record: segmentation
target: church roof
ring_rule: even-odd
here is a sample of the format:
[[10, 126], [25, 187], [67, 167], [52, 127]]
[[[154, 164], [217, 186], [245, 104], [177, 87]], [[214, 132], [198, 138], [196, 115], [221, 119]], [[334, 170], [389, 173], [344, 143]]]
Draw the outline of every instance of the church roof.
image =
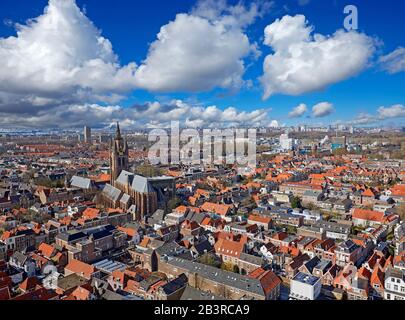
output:
[[77, 176], [73, 176], [71, 180], [71, 186], [74, 187], [84, 189], [89, 189], [92, 187], [92, 183], [90, 179]]
[[135, 175], [131, 186], [134, 191], [142, 193], [150, 193], [154, 192], [154, 190], [152, 186], [149, 182], [148, 178], [143, 177], [138, 175]]
[[174, 181], [174, 178], [166, 176], [154, 177], [145, 177], [123, 170], [118, 177], [116, 181], [118, 183], [125, 186], [130, 184], [131, 189], [137, 192], [142, 193], [151, 193], [156, 191], [152, 184], [162, 182]]
[[132, 184], [133, 179], [135, 175], [134, 174], [127, 171], [123, 170], [119, 176], [116, 181], [117, 182], [123, 185]]
[[118, 189], [109, 184], [107, 184], [103, 190], [103, 193], [110, 199], [114, 201], [118, 201], [121, 195], [121, 191]]
[[121, 203], [125, 204], [129, 203], [130, 199], [130, 196], [129, 195], [125, 193], [122, 197], [120, 201]]

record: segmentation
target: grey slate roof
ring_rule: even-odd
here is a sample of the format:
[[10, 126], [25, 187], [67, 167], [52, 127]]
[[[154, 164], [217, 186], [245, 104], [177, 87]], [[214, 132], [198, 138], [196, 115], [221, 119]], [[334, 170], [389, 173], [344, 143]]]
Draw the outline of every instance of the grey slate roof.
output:
[[346, 241], [341, 243], [335, 250], [336, 251], [342, 251], [346, 253], [351, 253], [355, 251], [359, 246], [351, 240], [350, 239]]
[[165, 211], [161, 209], [159, 209], [155, 211], [152, 216], [154, 220], [161, 221], [164, 219]]
[[117, 182], [124, 185], [131, 184], [132, 184], [133, 179], [135, 175], [134, 174], [127, 171], [123, 170], [120, 174], [116, 181]]
[[130, 197], [129, 195], [125, 193], [122, 197], [120, 201], [121, 203], [126, 204], [130, 201]]
[[313, 268], [316, 269], [320, 270], [324, 273], [326, 273], [331, 266], [332, 266], [332, 262], [331, 261], [322, 259], [322, 260], [318, 261], [320, 262]]
[[114, 201], [118, 201], [121, 195], [121, 191], [118, 189], [109, 184], [108, 184], [104, 187], [103, 192], [109, 199]]
[[350, 234], [351, 230], [351, 226], [348, 225], [331, 222], [325, 221], [318, 221], [311, 226], [316, 227], [324, 229], [326, 231], [335, 232], [337, 233]]
[[262, 265], [263, 261], [264, 260], [260, 257], [259, 257], [245, 253], [241, 253], [239, 259], [247, 263], [249, 263], [260, 267]]
[[263, 288], [259, 280], [231, 272], [226, 271], [213, 267], [199, 263], [185, 260], [180, 258], [176, 258], [168, 257], [168, 263], [173, 266], [184, 269], [191, 273], [196, 273], [205, 278], [218, 283], [241, 290], [257, 295], [261, 296], [265, 296]]
[[100, 297], [104, 300], [115, 301], [128, 300], [143, 300], [142, 298], [134, 295], [128, 294], [121, 294], [117, 292], [113, 292], [113, 291], [107, 289], [103, 295]]
[[69, 242], [84, 238], [87, 238], [87, 235], [84, 233], [80, 231], [76, 232], [71, 232], [59, 233], [56, 237], [56, 239], [59, 239], [63, 241]]
[[26, 255], [18, 251], [16, 251], [12, 256], [13, 260], [15, 260], [17, 264], [23, 265], [28, 258]]
[[170, 295], [187, 285], [188, 281], [188, 279], [185, 274], [181, 274], [180, 276], [174, 279], [161, 287], [161, 288], [165, 294]]
[[57, 286], [64, 291], [70, 290], [71, 289], [85, 284], [88, 283], [88, 280], [75, 273], [74, 273], [57, 280]]
[[202, 291], [188, 285], [187, 286], [182, 295], [180, 299], [181, 300], [188, 300], [192, 301], [195, 300], [199, 301], [210, 300], [226, 300], [225, 298], [218, 296], [214, 295], [211, 293]]
[[306, 190], [303, 195], [305, 197], [318, 197], [321, 193], [322, 195], [322, 191], [310, 190]]
[[321, 261], [316, 255], [315, 257], [308, 261], [304, 264], [308, 271], [312, 274], [314, 268], [318, 266], [318, 265]]
[[124, 296], [121, 295], [113, 291], [107, 289], [101, 297], [103, 300], [112, 301], [119, 301], [124, 300]]
[[154, 177], [149, 177], [151, 178], [141, 176], [124, 170], [119, 176], [116, 181], [117, 182], [124, 185], [130, 185], [133, 190], [137, 192], [144, 193], [151, 193], [156, 191], [153, 187], [153, 183], [165, 182], [170, 180], [174, 181], [174, 178], [166, 176]]
[[213, 247], [208, 240], [204, 240], [204, 241], [199, 242], [194, 245], [192, 249], [196, 251], [197, 253], [201, 254], [205, 252], [209, 252], [213, 250]]
[[191, 221], [196, 222], [200, 225], [205, 218], [207, 216], [203, 213], [196, 213], [193, 211], [189, 211], [185, 217], [185, 219]]
[[92, 185], [92, 183], [90, 179], [77, 176], [73, 176], [70, 182], [71, 186], [74, 187], [84, 189], [91, 189]]
[[156, 249], [156, 253], [162, 256], [163, 255], [169, 255], [179, 253], [179, 252], [184, 250], [184, 248], [174, 242], [169, 242], [165, 244]]
[[136, 177], [135, 175], [131, 186], [133, 190], [142, 193], [149, 193], [154, 192], [154, 189], [150, 183], [149, 184], [148, 178], [147, 178], [140, 176], [137, 175]]

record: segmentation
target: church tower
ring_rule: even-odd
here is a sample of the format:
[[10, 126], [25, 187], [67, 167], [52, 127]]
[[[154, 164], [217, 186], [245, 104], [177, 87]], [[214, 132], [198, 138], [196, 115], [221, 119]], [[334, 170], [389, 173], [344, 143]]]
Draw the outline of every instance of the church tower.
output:
[[120, 127], [117, 121], [117, 128], [115, 138], [111, 141], [110, 152], [110, 159], [111, 181], [111, 185], [115, 186], [115, 181], [123, 170], [129, 170], [129, 152], [127, 143], [121, 135]]

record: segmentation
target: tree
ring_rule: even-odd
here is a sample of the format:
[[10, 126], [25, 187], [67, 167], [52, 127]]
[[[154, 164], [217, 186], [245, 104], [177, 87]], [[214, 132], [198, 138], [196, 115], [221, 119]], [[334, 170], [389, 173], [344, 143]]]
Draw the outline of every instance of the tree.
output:
[[222, 263], [221, 268], [223, 270], [227, 271], [232, 272], [234, 271], [234, 267], [232, 263]]
[[210, 253], [205, 253], [198, 259], [200, 263], [211, 266], [215, 267], [219, 267], [221, 264], [218, 260], [218, 259], [214, 254]]
[[33, 180], [34, 178], [35, 171], [33, 170], [29, 170], [23, 174], [22, 178], [23, 182], [27, 183], [31, 182], [32, 178]]
[[319, 209], [317, 207], [314, 203], [310, 203], [307, 205], [306, 206], [307, 209], [312, 211], [313, 210]]
[[20, 216], [19, 220], [25, 223], [31, 222], [35, 222], [41, 224], [43, 224], [50, 220], [53, 217], [49, 216], [51, 215], [38, 213], [37, 212], [30, 210], [27, 211], [27, 212], [21, 215]]
[[152, 275], [153, 276], [160, 278], [165, 281], [167, 281], [167, 275], [165, 273], [161, 272], [153, 272]]
[[256, 203], [253, 197], [248, 197], [244, 199], [243, 199], [241, 203], [241, 206], [246, 207], [251, 206], [256, 204]]
[[280, 227], [282, 228], [282, 229], [289, 234], [296, 234], [297, 232], [297, 228], [293, 226], [288, 225], [284, 225]]
[[338, 156], [347, 155], [348, 153], [346, 149], [344, 148], [340, 148], [333, 150], [333, 155]]
[[167, 212], [169, 213], [171, 212], [176, 208], [182, 204], [181, 200], [177, 197], [174, 197], [174, 198], [168, 201], [167, 206]]
[[293, 209], [300, 208], [302, 207], [301, 203], [301, 199], [298, 197], [293, 197], [291, 201], [291, 206]]
[[235, 273], [240, 273], [240, 270], [238, 266], [228, 262], [229, 263], [222, 263], [220, 268], [223, 270]]
[[136, 174], [141, 175], [145, 177], [154, 177], [163, 175], [163, 171], [161, 169], [151, 165], [145, 164], [144, 165], [138, 166], [135, 171]]
[[395, 256], [395, 247], [393, 245], [389, 245], [391, 246], [388, 246], [388, 252], [390, 256]]
[[48, 188], [63, 188], [65, 183], [64, 184], [64, 180], [56, 180], [54, 181], [48, 178], [44, 177], [41, 177], [34, 180], [34, 184]]

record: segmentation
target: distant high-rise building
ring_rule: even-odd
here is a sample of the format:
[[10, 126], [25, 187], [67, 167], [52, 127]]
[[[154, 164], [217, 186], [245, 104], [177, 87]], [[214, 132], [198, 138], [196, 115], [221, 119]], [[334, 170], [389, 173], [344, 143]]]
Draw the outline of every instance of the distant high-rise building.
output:
[[307, 125], [303, 125], [300, 127], [300, 131], [303, 132], [307, 132]]
[[344, 125], [338, 125], [337, 130], [342, 131], [340, 132], [347, 131], [347, 127]]
[[101, 143], [107, 143], [111, 140], [110, 136], [105, 135], [101, 134], [100, 134], [98, 138], [98, 142]]
[[294, 146], [294, 140], [290, 138], [288, 133], [284, 134], [283, 133], [280, 137], [280, 148], [285, 151], [289, 151], [293, 150]]
[[86, 144], [90, 144], [92, 141], [91, 132], [91, 128], [86, 126], [84, 128], [84, 141]]

